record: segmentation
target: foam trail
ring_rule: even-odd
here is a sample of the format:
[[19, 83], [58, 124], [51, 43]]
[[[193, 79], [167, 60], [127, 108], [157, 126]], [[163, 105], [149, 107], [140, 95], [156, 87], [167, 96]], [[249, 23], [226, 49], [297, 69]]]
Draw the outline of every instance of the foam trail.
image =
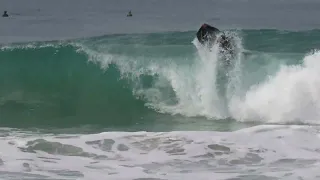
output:
[[186, 116], [205, 116], [211, 118], [225, 118], [226, 114], [223, 108], [221, 99], [216, 86], [217, 82], [218, 54], [219, 47], [215, 46], [209, 51], [198, 44], [198, 43], [195, 39], [193, 42], [196, 47], [197, 47], [199, 55], [195, 59], [194, 64], [187, 66], [179, 66], [172, 64], [168, 68], [160, 69], [159, 73], [169, 81], [170, 85], [173, 89], [178, 100], [178, 103], [174, 105], [167, 105], [163, 103], [153, 103], [152, 106], [161, 110], [159, 111], [175, 114], [182, 114]]
[[241, 88], [241, 78], [242, 72], [241, 65], [243, 56], [242, 54], [244, 49], [242, 46], [242, 39], [238, 36], [232, 33], [227, 33], [228, 36], [232, 36], [235, 41], [233, 45], [235, 50], [235, 57], [232, 59], [234, 62], [231, 67], [232, 67], [229, 71], [225, 72], [227, 73], [229, 78], [228, 77], [227, 90], [226, 97], [228, 100], [229, 101], [235, 96], [239, 95]]
[[232, 104], [231, 109], [233, 117], [241, 121], [252, 120], [259, 120], [269, 122], [285, 123], [288, 122], [296, 121], [312, 123], [319, 123], [318, 119], [320, 118], [320, 52], [315, 52], [315, 53], [307, 55], [304, 60], [302, 65], [284, 66], [273, 76], [260, 85], [256, 85], [249, 90], [243, 98], [240, 98]]
[[[231, 37], [235, 39], [234, 44], [235, 51], [236, 55], [227, 54], [224, 52], [220, 53], [221, 49], [219, 48], [218, 43], [214, 43], [214, 45], [209, 51], [207, 47], [203, 47], [196, 39], [192, 42], [196, 47], [198, 51], [199, 57], [196, 61], [193, 72], [193, 76], [188, 76], [189, 78], [196, 77], [194, 81], [196, 88], [196, 92], [189, 95], [192, 97], [196, 96], [198, 98], [192, 98], [197, 101], [192, 102], [193, 105], [197, 105], [197, 108], [193, 107], [193, 108], [198, 110], [199, 112], [193, 111], [194, 114], [204, 116], [211, 118], [220, 119], [229, 117], [228, 108], [228, 102], [239, 89], [240, 88], [241, 68], [241, 56], [242, 49], [241, 40], [236, 34], [228, 33], [226, 35]], [[224, 58], [232, 58], [231, 61], [233, 62], [230, 67], [227, 68], [225, 67]], [[183, 90], [189, 90], [188, 88]]]
[[206, 48], [200, 47], [198, 43], [194, 43], [199, 51], [200, 58], [197, 64], [195, 72], [196, 78], [195, 80], [197, 89], [195, 95], [199, 97], [199, 103], [203, 109], [202, 114], [205, 115], [209, 115], [209, 117], [216, 117], [221, 118], [225, 115], [220, 105], [221, 100], [218, 93], [216, 84], [217, 82], [217, 77], [218, 59], [219, 59], [218, 55], [219, 47], [215, 44], [209, 52]]

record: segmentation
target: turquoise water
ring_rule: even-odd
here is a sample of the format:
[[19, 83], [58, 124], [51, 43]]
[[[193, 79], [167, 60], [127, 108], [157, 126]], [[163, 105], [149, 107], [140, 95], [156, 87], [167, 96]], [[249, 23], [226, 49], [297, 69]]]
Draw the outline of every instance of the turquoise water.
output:
[[[171, 33], [161, 33], [126, 35], [111, 35], [62, 41], [38, 42], [30, 42], [7, 45], [3, 45], [0, 52], [1, 66], [1, 125], [6, 127], [21, 128], [70, 128], [90, 126], [109, 129], [113, 128], [168, 131], [181, 126], [190, 130], [201, 130], [210, 124], [210, 129], [230, 129], [229, 124], [237, 124], [241, 127], [250, 124], [260, 123], [260, 119], [249, 117], [243, 125], [239, 124], [240, 120], [235, 115], [220, 109], [216, 112], [209, 108], [221, 108], [213, 102], [204, 102], [207, 100], [211, 101], [213, 97], [201, 93], [202, 89], [214, 94], [222, 90], [218, 87], [228, 84], [230, 79], [218, 79], [228, 72], [220, 67], [220, 75], [213, 74], [219, 67], [206, 67], [196, 61], [216, 61], [214, 55], [207, 57], [200, 57], [201, 53], [192, 42], [195, 32], [173, 32]], [[240, 97], [244, 96], [252, 86], [263, 83], [268, 76], [275, 76], [281, 65], [300, 65], [305, 55], [320, 45], [320, 32], [316, 30], [310, 31], [293, 32], [273, 30], [230, 30], [234, 36], [239, 38], [240, 50], [248, 52], [240, 54], [241, 64], [237, 64], [239, 72], [235, 76], [240, 80], [236, 86]], [[217, 85], [210, 83], [210, 78], [217, 78]], [[192, 89], [194, 85], [198, 86], [199, 90]], [[205, 70], [209, 74], [200, 74]], [[207, 112], [200, 111], [206, 108]], [[200, 99], [204, 95], [206, 99]], [[193, 112], [194, 108], [199, 110]], [[302, 118], [300, 122], [305, 123]]]

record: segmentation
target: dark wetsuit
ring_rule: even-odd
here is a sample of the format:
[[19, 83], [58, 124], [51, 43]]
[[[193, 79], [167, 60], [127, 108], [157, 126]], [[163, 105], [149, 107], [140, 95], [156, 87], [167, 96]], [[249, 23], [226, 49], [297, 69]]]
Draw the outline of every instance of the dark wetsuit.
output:
[[[216, 38], [219, 38], [217, 41], [217, 42], [224, 52], [223, 54], [231, 54], [233, 57], [234, 53], [234, 50], [232, 46], [231, 38], [222, 33], [219, 37], [216, 36], [220, 33], [222, 32], [218, 29], [207, 24], [203, 24], [197, 33], [197, 38], [200, 43], [204, 45], [205, 44], [210, 46], [211, 47], [214, 43], [216, 40]], [[230, 65], [231, 61], [230, 62], [230, 58], [226, 58], [225, 61], [227, 65]]]
[[205, 43], [209, 41], [210, 42], [211, 42], [215, 41], [216, 37], [216, 34], [220, 32], [219, 29], [218, 29], [207, 24], [203, 24], [200, 29], [199, 29], [197, 33], [197, 37], [200, 43], [204, 44]]
[[[197, 33], [197, 37], [198, 41], [202, 44], [209, 43], [207, 44], [212, 45], [216, 39], [217, 38], [217, 34], [221, 32], [220, 30], [207, 24], [203, 24], [200, 28]], [[227, 50], [231, 50], [231, 43], [229, 38], [227, 38], [223, 33], [218, 40], [218, 42], [222, 48], [226, 49]]]

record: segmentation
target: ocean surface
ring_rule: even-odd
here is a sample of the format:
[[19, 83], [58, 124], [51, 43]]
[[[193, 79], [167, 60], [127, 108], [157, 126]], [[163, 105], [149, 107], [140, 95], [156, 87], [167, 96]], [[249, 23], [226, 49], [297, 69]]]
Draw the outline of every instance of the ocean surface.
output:
[[[11, 180], [21, 179], [28, 180], [96, 180], [100, 179], [121, 180], [251, 180], [320, 180], [320, 104], [320, 1], [316, 0], [147, 0], [67, 0], [0, 0], [0, 12], [7, 10], [10, 17], [0, 19], [0, 179]], [[229, 55], [220, 51], [217, 45], [209, 49], [201, 45], [194, 36], [203, 22], [221, 29], [232, 39], [235, 53], [229, 66], [225, 66], [223, 59]], [[125, 17], [131, 9], [133, 17]]]

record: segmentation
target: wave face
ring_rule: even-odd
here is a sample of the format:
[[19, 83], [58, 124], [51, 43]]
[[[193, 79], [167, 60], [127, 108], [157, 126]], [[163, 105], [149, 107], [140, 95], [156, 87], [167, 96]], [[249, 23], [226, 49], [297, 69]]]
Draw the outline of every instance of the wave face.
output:
[[235, 38], [236, 55], [229, 67], [223, 65], [223, 58], [216, 45], [210, 50], [201, 46], [194, 39], [194, 32], [181, 32], [150, 34], [122, 35], [115, 35], [65, 41], [35, 42], [2, 46], [0, 53], [0, 106], [1, 126], [17, 127], [52, 126], [69, 127], [88, 124], [109, 127], [151, 123], [160, 119], [187, 118], [201, 118], [205, 120], [229, 120], [241, 122], [282, 123], [313, 123], [317, 124], [320, 117], [320, 53], [316, 51], [320, 44], [320, 31], [291, 32], [272, 30], [243, 30], [241, 31], [231, 31], [227, 34]]

